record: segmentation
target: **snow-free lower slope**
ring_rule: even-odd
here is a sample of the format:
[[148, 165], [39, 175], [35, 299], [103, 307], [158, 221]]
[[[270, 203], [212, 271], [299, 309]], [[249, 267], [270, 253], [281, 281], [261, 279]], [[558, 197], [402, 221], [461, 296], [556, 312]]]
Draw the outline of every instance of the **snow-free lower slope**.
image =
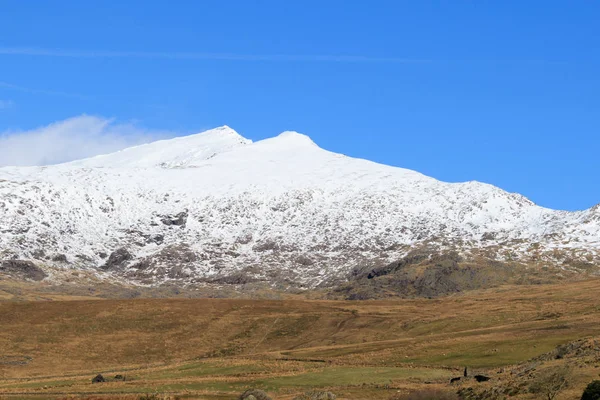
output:
[[169, 281], [243, 283], [253, 279], [294, 286], [313, 286], [343, 277], [354, 267], [385, 263], [405, 254], [412, 246], [427, 242], [439, 243], [440, 249], [455, 248], [463, 252], [486, 250], [495, 259], [528, 258], [533, 244], [540, 261], [555, 262], [565, 258], [595, 260], [600, 248], [600, 209], [572, 213], [541, 208], [520, 195], [508, 193], [490, 185], [475, 182], [444, 183], [410, 170], [386, 166], [322, 150], [307, 136], [288, 131], [276, 137], [252, 143], [226, 126], [200, 134], [138, 146], [112, 154], [50, 167], [22, 168], [0, 168], [0, 258], [37, 259], [39, 264], [67, 268], [84, 268], [135, 282], [154, 283]]

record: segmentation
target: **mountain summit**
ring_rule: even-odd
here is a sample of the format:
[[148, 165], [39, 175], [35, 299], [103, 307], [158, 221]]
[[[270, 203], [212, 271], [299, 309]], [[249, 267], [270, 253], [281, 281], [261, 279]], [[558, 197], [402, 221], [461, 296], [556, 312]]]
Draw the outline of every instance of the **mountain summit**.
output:
[[155, 167], [173, 168], [182, 167], [192, 167], [218, 154], [252, 143], [252, 141], [244, 138], [228, 126], [223, 126], [202, 133], [165, 140], [128, 148], [118, 152], [107, 155], [103, 155], [70, 163], [71, 165], [83, 167], [134, 167], [138, 168]]
[[452, 252], [473, 259], [480, 257], [499, 262], [516, 262], [541, 267], [558, 266], [576, 271], [600, 259], [600, 220], [597, 209], [577, 212], [556, 211], [540, 207], [523, 197], [480, 182], [445, 183], [407, 169], [391, 167], [322, 150], [307, 136], [289, 131], [272, 138], [253, 142], [225, 126], [194, 135], [159, 141], [88, 159], [47, 167], [34, 168], [0, 167], [0, 259], [30, 261], [55, 280], [74, 269], [89, 271], [102, 278], [147, 285], [175, 282], [182, 284], [262, 282], [284, 288], [325, 286], [346, 280], [359, 269], [380, 267], [424, 247], [440, 252]]

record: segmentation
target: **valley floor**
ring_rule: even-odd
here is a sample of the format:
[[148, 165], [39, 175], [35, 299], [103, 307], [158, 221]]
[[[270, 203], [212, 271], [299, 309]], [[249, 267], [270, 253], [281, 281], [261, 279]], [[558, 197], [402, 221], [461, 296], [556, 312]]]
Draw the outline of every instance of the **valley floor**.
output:
[[[89, 398], [100, 399], [136, 399], [143, 395], [156, 393], [192, 399], [234, 399], [246, 389], [254, 387], [265, 390], [275, 399], [291, 399], [305, 391], [317, 388], [332, 391], [341, 399], [389, 399], [414, 390], [433, 388], [453, 392], [471, 387], [474, 393], [510, 393], [514, 398], [535, 399], [541, 395], [529, 393], [528, 388], [538, 373], [558, 365], [570, 365], [569, 386], [556, 399], [578, 399], [586, 385], [594, 379], [600, 379], [600, 350], [595, 339], [600, 337], [600, 279], [558, 285], [510, 286], [435, 299], [372, 301], [190, 299], [91, 300], [84, 297], [55, 296], [45, 301], [0, 301], [0, 398], [15, 399]], [[461, 376], [466, 366], [471, 374], [484, 374], [492, 379], [481, 384], [470, 378], [451, 385], [450, 378]], [[92, 384], [91, 379], [100, 372], [109, 382]], [[114, 380], [115, 375], [123, 375], [125, 380]]]

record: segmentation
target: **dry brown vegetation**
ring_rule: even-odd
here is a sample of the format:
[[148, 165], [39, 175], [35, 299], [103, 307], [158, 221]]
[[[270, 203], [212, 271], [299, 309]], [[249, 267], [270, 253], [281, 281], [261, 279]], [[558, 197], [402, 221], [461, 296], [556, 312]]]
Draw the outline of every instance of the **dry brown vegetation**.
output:
[[[246, 389], [254, 387], [265, 390], [275, 399], [291, 399], [311, 389], [330, 390], [341, 399], [387, 399], [426, 389], [454, 393], [460, 390], [475, 399], [482, 392], [525, 399], [539, 398], [527, 390], [544, 369], [567, 364], [573, 371], [573, 376], [556, 399], [571, 399], [579, 397], [586, 385], [600, 374], [600, 359], [594, 341], [584, 341], [555, 350], [557, 346], [583, 338], [600, 337], [600, 279], [559, 285], [507, 286], [435, 299], [368, 301], [193, 299], [72, 300], [67, 296], [53, 295], [52, 301], [0, 301], [0, 398], [37, 398], [138, 399], [140, 395], [177, 396], [183, 398], [234, 399]], [[489, 382], [477, 383], [470, 377], [450, 386], [449, 379], [461, 375], [467, 365], [471, 374], [480, 373], [492, 377]], [[125, 375], [126, 380], [92, 384], [91, 380], [98, 372], [109, 378], [119, 374]], [[37, 298], [33, 295], [22, 292], [22, 298]]]

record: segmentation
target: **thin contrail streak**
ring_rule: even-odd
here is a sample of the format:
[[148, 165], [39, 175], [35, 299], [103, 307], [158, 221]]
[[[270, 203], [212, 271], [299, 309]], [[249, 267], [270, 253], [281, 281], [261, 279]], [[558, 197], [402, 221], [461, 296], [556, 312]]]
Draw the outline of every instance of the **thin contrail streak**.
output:
[[56, 96], [69, 97], [83, 99], [89, 99], [89, 97], [80, 94], [57, 91], [38, 89], [30, 88], [12, 84], [7, 82], [0, 81], [0, 88], [5, 88], [22, 92], [36, 94], [42, 94]]
[[226, 61], [253, 62], [319, 62], [342, 63], [368, 63], [413, 64], [449, 63], [454, 64], [499, 64], [514, 64], [567, 65], [569, 61], [559, 60], [535, 59], [442, 59], [420, 58], [385, 57], [357, 55], [325, 55], [263, 54], [246, 54], [224, 53], [192, 52], [119, 51], [89, 50], [74, 50], [30, 47], [0, 47], [0, 56], [22, 56], [76, 58], [133, 58], [189, 60]]
[[427, 59], [392, 57], [377, 57], [354, 55], [302, 55], [268, 54], [257, 55], [247, 54], [217, 53], [189, 52], [155, 52], [133, 51], [99, 51], [54, 49], [9, 47], [0, 47], [0, 55], [56, 57], [77, 58], [152, 58], [175, 59], [219, 60], [228, 61], [269, 61], [292, 62], [296, 61], [309, 62], [337, 62], [360, 63], [427, 63], [432, 61]]

